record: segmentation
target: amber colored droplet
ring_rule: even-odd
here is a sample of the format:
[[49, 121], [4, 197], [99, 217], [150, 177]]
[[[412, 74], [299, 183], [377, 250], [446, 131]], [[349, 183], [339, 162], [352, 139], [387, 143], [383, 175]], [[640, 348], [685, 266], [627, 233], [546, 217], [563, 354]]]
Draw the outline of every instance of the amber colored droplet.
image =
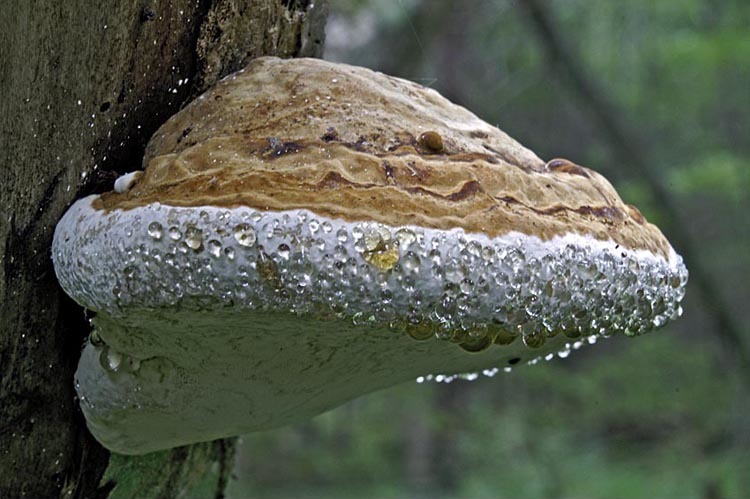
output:
[[493, 343], [499, 345], [508, 345], [514, 342], [518, 336], [517, 334], [514, 334], [504, 329], [499, 329], [495, 332]]
[[489, 336], [486, 335], [484, 336], [474, 338], [470, 337], [466, 340], [458, 344], [465, 351], [472, 353], [479, 353], [487, 350], [493, 343], [493, 339]]
[[279, 287], [279, 278], [275, 263], [266, 253], [260, 253], [256, 263], [259, 275], [266, 282], [275, 287]]
[[577, 328], [572, 327], [568, 327], [562, 329], [563, 334], [568, 338], [572, 339], [576, 339], [581, 337], [582, 335], [581, 331]]
[[382, 271], [391, 270], [399, 260], [399, 250], [394, 246], [388, 245], [381, 249], [377, 249], [373, 251], [367, 251], [362, 254], [365, 261]]
[[523, 335], [523, 341], [526, 346], [533, 349], [539, 348], [544, 345], [546, 341], [546, 337], [543, 332], [539, 331], [531, 334]]
[[557, 336], [561, 331], [558, 329], [551, 329], [553, 330], [548, 330], [545, 332], [548, 339], [549, 338], [553, 338]]
[[582, 176], [590, 179], [590, 176], [586, 169], [566, 159], [557, 158], [551, 160], [546, 164], [546, 168], [551, 171], [565, 173]]
[[433, 327], [427, 322], [421, 322], [414, 324], [407, 324], [405, 328], [405, 332], [413, 339], [420, 341], [424, 341], [429, 339], [433, 337], [434, 333]]
[[442, 137], [436, 132], [432, 131], [428, 131], [421, 134], [418, 139], [418, 143], [420, 147], [434, 153], [438, 153], [443, 151], [444, 147]]

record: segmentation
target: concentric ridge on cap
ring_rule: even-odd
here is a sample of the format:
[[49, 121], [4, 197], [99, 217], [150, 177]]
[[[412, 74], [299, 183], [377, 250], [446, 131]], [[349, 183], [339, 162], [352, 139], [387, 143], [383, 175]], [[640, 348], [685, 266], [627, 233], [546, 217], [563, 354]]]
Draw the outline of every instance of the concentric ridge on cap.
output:
[[96, 203], [97, 209], [129, 209], [155, 202], [177, 206], [251, 207], [263, 211], [309, 210], [322, 217], [359, 222], [376, 222], [395, 227], [407, 224], [442, 230], [457, 228], [494, 237], [517, 232], [547, 240], [574, 232], [604, 241], [611, 240], [629, 249], [644, 249], [667, 257], [672, 250], [660, 231], [622, 201], [607, 180], [593, 171], [559, 158], [546, 163], [506, 134], [425, 87], [363, 68], [310, 59], [259, 58], [245, 70], [226, 79], [170, 119], [151, 139], [144, 162], [145, 173], [128, 192], [104, 194]]

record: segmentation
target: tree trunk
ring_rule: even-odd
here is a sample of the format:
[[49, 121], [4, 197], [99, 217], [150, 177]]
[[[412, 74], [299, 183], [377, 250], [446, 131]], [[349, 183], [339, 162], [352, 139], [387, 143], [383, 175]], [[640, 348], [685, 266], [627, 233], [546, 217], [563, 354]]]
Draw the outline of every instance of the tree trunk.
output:
[[44, 0], [18, 2], [0, 1], [0, 497], [177, 497], [200, 482], [202, 496], [222, 497], [233, 456], [233, 441], [217, 441], [139, 457], [112, 456], [88, 434], [75, 398], [73, 378], [83, 340], [90, 331], [85, 311], [63, 295], [55, 278], [49, 251], [55, 224], [72, 201], [85, 194], [109, 190], [116, 175], [138, 168], [148, 138], [169, 116], [224, 75], [240, 68], [250, 59], [259, 55], [316, 56], [322, 50], [325, 3], [296, 0]]

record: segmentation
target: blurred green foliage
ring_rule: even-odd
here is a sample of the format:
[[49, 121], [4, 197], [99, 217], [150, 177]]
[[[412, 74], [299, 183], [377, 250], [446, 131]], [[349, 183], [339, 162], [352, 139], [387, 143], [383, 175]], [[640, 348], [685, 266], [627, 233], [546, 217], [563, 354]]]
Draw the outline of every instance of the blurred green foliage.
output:
[[563, 156], [603, 172], [616, 186], [626, 201], [638, 205], [649, 220], [668, 228], [678, 224], [686, 228], [695, 252], [720, 290], [718, 301], [740, 325], [740, 346], [728, 344], [698, 288], [689, 287], [683, 319], [641, 339], [613, 338], [563, 360], [516, 368], [512, 373], [446, 385], [413, 383], [365, 397], [299, 426], [245, 436], [229, 497], [359, 497], [742, 498], [750, 491], [750, 367], [737, 362], [737, 347], [750, 351], [750, 221], [750, 2], [743, 0], [632, 0], [628, 2], [593, 2], [585, 0], [551, 0], [544, 3], [586, 75], [611, 103], [612, 112], [634, 140], [630, 145], [665, 185], [679, 218], [665, 211], [644, 178], [617, 155], [617, 151], [593, 121], [589, 105], [548, 62], [537, 37], [515, 1], [332, 0], [327, 57], [374, 68], [430, 86], [508, 132], [544, 158]]
[[[244, 450], [230, 491], [240, 497], [669, 497], [700, 498], [706, 488], [720, 483], [725, 492], [738, 491], [737, 460], [726, 432], [726, 413], [714, 409], [731, 404], [733, 375], [717, 372], [710, 355], [698, 345], [685, 343], [675, 348], [675, 338], [668, 333], [637, 340], [612, 339], [605, 356], [583, 351], [571, 359], [516, 369], [512, 373], [480, 381], [439, 386], [407, 385], [358, 400], [296, 428], [271, 431], [244, 437]], [[430, 441], [420, 455], [420, 439]], [[445, 404], [453, 400], [459, 403], [447, 411]], [[717, 377], [723, 386], [717, 391]]]

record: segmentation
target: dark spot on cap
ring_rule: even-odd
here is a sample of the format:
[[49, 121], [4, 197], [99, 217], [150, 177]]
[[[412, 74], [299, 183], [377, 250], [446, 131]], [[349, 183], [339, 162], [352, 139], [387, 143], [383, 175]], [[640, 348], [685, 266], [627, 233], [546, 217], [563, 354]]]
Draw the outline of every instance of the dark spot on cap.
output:
[[446, 197], [451, 201], [457, 202], [465, 200], [471, 197], [480, 192], [484, 192], [479, 182], [473, 180], [464, 183], [459, 191], [453, 193]]
[[339, 140], [339, 136], [337, 131], [336, 131], [334, 127], [329, 127], [326, 131], [326, 133], [321, 136], [321, 140], [325, 142], [337, 141]]
[[601, 219], [606, 223], [609, 222], [615, 222], [622, 221], [624, 218], [622, 211], [615, 206], [600, 206], [598, 207], [582, 206], [573, 211], [585, 215], [591, 215]]
[[192, 129], [191, 127], [186, 127], [181, 133], [180, 137], [178, 137], [177, 142], [178, 143], [180, 143], [184, 138], [188, 136]]
[[394, 170], [393, 168], [388, 161], [383, 161], [382, 163], [383, 169], [384, 167], [385, 176], [388, 181], [388, 183], [392, 184], [395, 183], [394, 176]]
[[140, 18], [141, 22], [145, 22], [154, 20], [156, 16], [156, 15], [154, 11], [148, 7], [144, 7], [142, 11], [141, 12]]
[[521, 359], [519, 357], [515, 357], [508, 360], [508, 364], [513, 365], [514, 365], [520, 362]]
[[295, 153], [301, 149], [301, 145], [299, 143], [291, 141], [287, 142], [281, 142], [278, 138], [272, 137], [267, 138], [268, 145], [263, 152], [264, 156], [273, 158], [288, 154]]
[[475, 138], [485, 139], [489, 136], [486, 132], [478, 130], [474, 130], [469, 133], [470, 137]]

